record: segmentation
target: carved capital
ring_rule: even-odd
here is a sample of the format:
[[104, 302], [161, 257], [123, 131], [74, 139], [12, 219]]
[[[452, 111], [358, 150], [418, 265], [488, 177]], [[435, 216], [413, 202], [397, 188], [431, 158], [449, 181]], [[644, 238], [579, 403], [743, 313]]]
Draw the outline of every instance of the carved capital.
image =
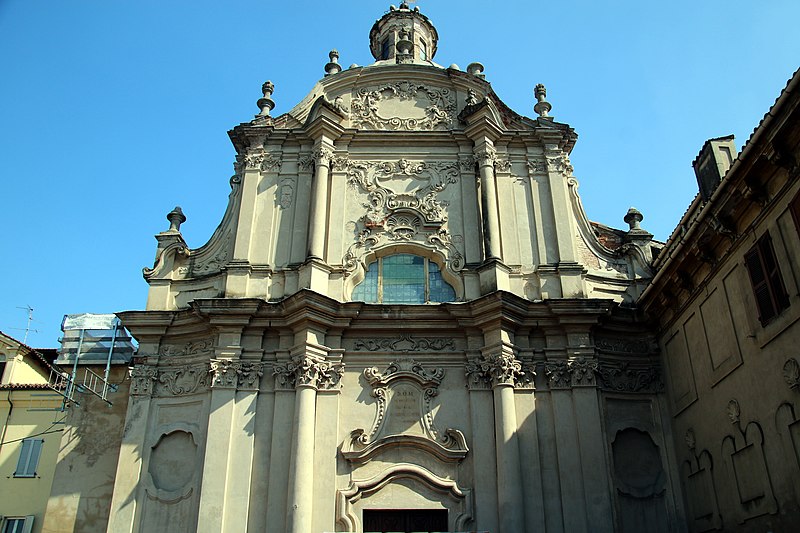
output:
[[322, 145], [316, 148], [312, 153], [312, 157], [317, 166], [322, 166], [329, 167], [332, 159], [334, 158], [334, 153], [332, 148], [328, 146]]
[[551, 389], [562, 389], [569, 388], [571, 384], [570, 372], [568, 366], [567, 361], [563, 360], [556, 360], [554, 361], [547, 361], [544, 366], [545, 370], [545, 374], [548, 380], [548, 384]]
[[264, 162], [265, 156], [263, 152], [247, 153], [243, 159], [243, 165], [245, 170], [252, 170], [256, 169], [261, 170], [261, 166]]
[[149, 396], [152, 394], [158, 373], [156, 367], [148, 365], [136, 365], [130, 369], [130, 376], [132, 381], [130, 389], [130, 395]]
[[260, 165], [260, 169], [263, 171], [276, 172], [280, 170], [282, 163], [282, 154], [277, 154], [267, 153], [263, 158]]
[[338, 387], [344, 371], [344, 364], [331, 362], [323, 359], [306, 355], [294, 356], [291, 361], [281, 364], [275, 365], [273, 373], [279, 385], [283, 388], [311, 387], [317, 389], [333, 389]]
[[571, 376], [571, 385], [579, 387], [586, 386], [595, 386], [595, 373], [598, 369], [598, 362], [593, 359], [589, 359], [582, 357], [577, 357], [569, 361], [567, 365]]
[[499, 172], [510, 172], [511, 168], [511, 161], [504, 157], [497, 157], [495, 160], [495, 169]]
[[534, 373], [530, 368], [523, 368], [521, 361], [508, 351], [502, 351], [501, 353], [488, 356], [484, 355], [466, 364], [466, 375], [473, 386], [480, 385], [495, 387], [503, 385], [517, 386], [532, 382]]
[[487, 146], [482, 149], [475, 151], [474, 155], [480, 167], [489, 166], [494, 166], [496, 159], [497, 161], [496, 151], [491, 146]]
[[212, 360], [211, 365], [211, 371], [214, 375], [213, 382], [213, 388], [234, 388], [242, 390], [257, 390], [259, 386], [259, 381], [263, 374], [263, 363], [259, 362], [222, 360]]
[[527, 163], [529, 175], [531, 176], [535, 174], [545, 174], [547, 171], [547, 163], [543, 160], [529, 160]]
[[546, 158], [547, 168], [549, 172], [558, 172], [570, 177], [573, 172], [573, 167], [570, 162], [568, 155], [562, 152], [555, 155], [548, 155]]
[[305, 172], [310, 172], [313, 166], [314, 160], [312, 154], [306, 153], [301, 153], [298, 159], [299, 170]]

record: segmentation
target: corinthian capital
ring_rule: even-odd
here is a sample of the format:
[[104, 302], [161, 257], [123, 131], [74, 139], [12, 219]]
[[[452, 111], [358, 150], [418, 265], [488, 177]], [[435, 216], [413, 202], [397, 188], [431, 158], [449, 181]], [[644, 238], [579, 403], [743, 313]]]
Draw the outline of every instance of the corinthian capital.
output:
[[334, 156], [333, 148], [324, 145], [320, 145], [313, 151], [312, 156], [315, 162], [318, 166], [322, 166], [329, 167], [330, 163]]
[[491, 146], [487, 145], [483, 147], [475, 150], [474, 155], [480, 167], [487, 166], [494, 166], [496, 159], [496, 150]]
[[515, 386], [532, 381], [533, 373], [530, 369], [523, 369], [522, 363], [510, 352], [505, 351], [488, 356], [484, 355], [466, 364], [466, 373], [470, 381], [474, 384], [483, 384], [495, 387], [501, 385], [508, 385]]
[[310, 387], [317, 389], [332, 389], [337, 387], [344, 372], [344, 364], [331, 362], [320, 358], [303, 355], [294, 357], [286, 363], [276, 365], [273, 373], [276, 377], [279, 385], [287, 388]]

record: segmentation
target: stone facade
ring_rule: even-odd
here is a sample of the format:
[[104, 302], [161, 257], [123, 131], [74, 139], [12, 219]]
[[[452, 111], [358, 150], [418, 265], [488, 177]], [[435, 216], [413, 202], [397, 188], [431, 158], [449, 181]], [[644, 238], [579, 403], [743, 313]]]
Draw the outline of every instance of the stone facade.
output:
[[659, 272], [641, 299], [640, 306], [658, 320], [658, 339], [669, 385], [677, 454], [687, 505], [687, 519], [690, 531], [794, 531], [800, 523], [800, 450], [798, 381], [800, 326], [800, 178], [800, 106], [798, 70], [737, 158], [731, 137], [709, 140], [695, 162], [701, 190], [654, 265]]
[[[190, 250], [179, 231], [186, 218], [178, 207], [168, 215], [170, 228], [159, 235], [154, 266], [143, 271], [150, 286], [147, 309], [118, 315], [140, 344], [130, 375], [130, 394], [124, 422], [112, 427], [121, 434], [116, 465], [103, 470], [112, 481], [108, 531], [221, 531], [362, 532], [365, 514], [385, 510], [445, 511], [449, 531], [538, 532], [684, 531], [686, 527], [679, 462], [688, 454], [675, 450], [670, 425], [671, 407], [682, 403], [681, 374], [672, 377], [672, 406], [665, 392], [658, 343], [672, 372], [671, 344], [646, 321], [635, 305], [655, 274], [653, 258], [661, 248], [640, 225], [642, 214], [631, 208], [624, 232], [588, 222], [569, 157], [577, 137], [572, 128], [553, 119], [544, 86], [534, 88], [536, 119], [520, 116], [502, 103], [475, 62], [464, 71], [433, 64], [439, 34], [427, 18], [404, 2], [377, 21], [370, 34], [374, 65], [342, 69], [333, 50], [324, 76], [301, 102], [285, 115], [272, 117], [274, 84], [264, 83], [256, 117], [229, 132], [237, 153], [227, 212], [206, 245]], [[414, 258], [441, 278], [416, 279], [423, 304], [397, 303], [382, 268], [397, 255]], [[728, 443], [731, 458], [756, 442], [744, 393], [735, 406], [741, 431]], [[452, 289], [452, 296], [437, 303], [428, 297], [434, 282]], [[689, 475], [711, 469], [709, 456], [697, 451]], [[370, 280], [376, 280], [375, 297], [366, 302], [353, 295]], [[771, 459], [768, 453], [745, 452], [753, 469]], [[689, 421], [699, 445], [706, 446], [706, 430]], [[759, 511], [772, 512], [771, 499], [759, 496]], [[793, 406], [779, 411], [791, 428]], [[718, 510], [700, 518], [718, 526]], [[736, 366], [724, 359], [722, 375]], [[658, 286], [654, 294], [667, 294], [668, 284]], [[660, 266], [663, 280], [671, 267]]]

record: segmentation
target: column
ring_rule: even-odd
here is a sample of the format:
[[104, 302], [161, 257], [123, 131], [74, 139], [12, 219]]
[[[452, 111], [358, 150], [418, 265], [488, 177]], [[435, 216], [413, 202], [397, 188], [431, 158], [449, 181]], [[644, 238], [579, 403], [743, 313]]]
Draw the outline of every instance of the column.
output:
[[497, 456], [498, 504], [500, 531], [524, 531], [524, 522], [521, 471], [517, 433], [517, 424], [514, 394], [514, 383], [517, 376], [521, 374], [521, 365], [512, 354], [504, 352], [490, 358], [493, 369], [492, 385], [495, 414], [495, 429]]
[[293, 383], [295, 388], [295, 406], [293, 424], [293, 436], [286, 507], [286, 531], [293, 533], [311, 533], [313, 518], [314, 468], [316, 397], [318, 388], [333, 388], [337, 386], [343, 373], [343, 364], [326, 361], [323, 356], [306, 354], [296, 356], [289, 362], [277, 366], [275, 371], [280, 381], [286, 384]]
[[324, 140], [316, 146], [313, 154], [315, 166], [312, 188], [311, 208], [309, 219], [308, 257], [323, 260], [325, 253], [325, 241], [327, 230], [328, 208], [328, 199], [329, 193], [328, 189], [330, 162], [333, 156], [333, 146]]
[[474, 382], [483, 382], [491, 386], [493, 399], [494, 414], [499, 531], [524, 532], [525, 528], [524, 504], [514, 391], [515, 383], [525, 377], [520, 361], [516, 358], [510, 345], [503, 343], [484, 348], [484, 353], [478, 361], [467, 364], [467, 373]]
[[495, 178], [494, 173], [495, 151], [492, 143], [488, 139], [475, 146], [475, 156], [478, 164], [485, 233], [484, 237], [485, 257], [489, 259], [501, 259], [499, 217]]
[[136, 516], [139, 505], [137, 490], [142, 474], [142, 460], [147, 434], [147, 425], [152, 392], [157, 378], [157, 370], [154, 366], [144, 365], [135, 365], [131, 373], [130, 399], [128, 404], [125, 429], [122, 437], [111, 505], [109, 531], [126, 532], [135, 531]]

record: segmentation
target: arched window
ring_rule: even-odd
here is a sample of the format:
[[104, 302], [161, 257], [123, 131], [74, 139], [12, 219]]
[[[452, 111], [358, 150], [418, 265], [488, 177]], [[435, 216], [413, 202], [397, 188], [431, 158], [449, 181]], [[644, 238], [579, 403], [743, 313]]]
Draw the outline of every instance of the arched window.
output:
[[455, 290], [442, 277], [441, 272], [437, 264], [424, 257], [408, 254], [399, 254], [383, 257], [370, 264], [363, 281], [353, 289], [352, 300], [370, 303], [386, 303], [419, 304], [431, 302], [446, 302], [455, 300]]

